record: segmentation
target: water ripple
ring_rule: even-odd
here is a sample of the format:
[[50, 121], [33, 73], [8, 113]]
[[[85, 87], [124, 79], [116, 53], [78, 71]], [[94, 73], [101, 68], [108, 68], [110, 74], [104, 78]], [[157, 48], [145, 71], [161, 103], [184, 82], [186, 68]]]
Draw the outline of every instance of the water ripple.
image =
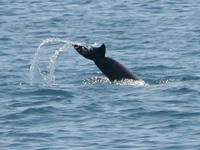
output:
[[[200, 35], [199, 2], [192, 0], [171, 1], [149, 0], [133, 1], [129, 0], [123, 1], [117, 0], [113, 1], [71, 0], [44, 1], [38, 0], [32, 1], [22, 0], [14, 1], [2, 0], [0, 4], [1, 9], [0, 30], [0, 62], [1, 66], [0, 83], [0, 149], [30, 149], [39, 150], [72, 149], [76, 150], [101, 149], [148, 149], [157, 150], [164, 149], [168, 150], [175, 149], [199, 149], [200, 100], [199, 47]], [[143, 86], [136, 86], [131, 80], [111, 82], [101, 73], [93, 62], [82, 57], [72, 48], [73, 41], [81, 42], [85, 45], [92, 45], [92, 43], [106, 43], [106, 56], [117, 60], [132, 70], [149, 85], [145, 86], [144, 82], [138, 82]]]

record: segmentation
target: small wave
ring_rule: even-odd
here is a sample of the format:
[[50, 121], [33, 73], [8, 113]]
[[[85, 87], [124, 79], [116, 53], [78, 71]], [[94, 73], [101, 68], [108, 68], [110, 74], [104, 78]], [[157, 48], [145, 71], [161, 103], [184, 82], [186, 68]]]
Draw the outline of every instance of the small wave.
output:
[[35, 91], [31, 94], [40, 95], [44, 95], [42, 96], [47, 95], [60, 96], [60, 95], [68, 97], [73, 97], [71, 93], [67, 91], [62, 90], [48, 89], [40, 89]]
[[53, 111], [53, 110], [57, 109], [51, 106], [45, 106], [47, 107], [37, 108], [29, 108], [23, 111], [22, 114], [41, 114], [52, 113]]
[[184, 77], [180, 80], [182, 81], [186, 81], [195, 80], [199, 80], [200, 78], [199, 76], [189, 76], [189, 75], [186, 77]]
[[102, 113], [105, 111], [101, 108], [103, 107], [100, 107], [97, 103], [93, 103], [89, 105], [85, 105], [81, 106], [81, 108], [88, 112], [97, 113]]
[[[194, 94], [199, 91], [196, 90], [188, 87], [182, 87], [174, 90], [171, 90], [173, 92], [178, 94], [181, 94], [182, 95], [182, 94]], [[170, 91], [170, 90], [169, 91]]]
[[26, 91], [15, 91], [10, 94], [15, 95], [21, 96], [22, 94], [24, 97], [29, 96], [44, 96], [42, 97], [47, 96], [60, 96], [69, 97], [73, 97], [73, 93], [69, 92], [70, 91], [60, 90], [54, 89], [44, 88], [40, 88], [42, 89], [37, 89], [33, 91], [32, 90], [28, 91], [30, 90]]

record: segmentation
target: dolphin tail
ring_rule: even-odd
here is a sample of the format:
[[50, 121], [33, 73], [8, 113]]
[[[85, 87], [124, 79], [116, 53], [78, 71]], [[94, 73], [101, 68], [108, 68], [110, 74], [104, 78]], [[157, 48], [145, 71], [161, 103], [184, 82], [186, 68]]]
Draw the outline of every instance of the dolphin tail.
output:
[[94, 50], [94, 56], [97, 58], [101, 60], [105, 57], [106, 49], [105, 44], [103, 44], [98, 48], [93, 48]]
[[103, 44], [99, 47], [98, 48], [92, 47], [87, 47], [75, 44], [73, 44], [74, 47], [76, 51], [84, 57], [91, 60], [94, 60], [94, 56], [95, 57], [99, 59], [103, 59], [105, 57], [105, 53], [106, 49], [105, 44]]

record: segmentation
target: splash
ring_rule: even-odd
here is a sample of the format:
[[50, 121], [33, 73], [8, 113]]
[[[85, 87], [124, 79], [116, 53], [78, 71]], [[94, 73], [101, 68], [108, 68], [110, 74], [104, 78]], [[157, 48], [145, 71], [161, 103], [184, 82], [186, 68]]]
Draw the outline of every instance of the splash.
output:
[[145, 83], [145, 81], [141, 79], [139, 80], [127, 79], [123, 79], [121, 80], [117, 80], [113, 81], [114, 84], [119, 85], [127, 85], [142, 86], [147, 86], [150, 84]]
[[[59, 38], [50, 38], [43, 40], [43, 42], [39, 45], [37, 49], [30, 67], [30, 73], [29, 71], [30, 77], [30, 84], [33, 85], [37, 84], [40, 85], [55, 85], [55, 66], [58, 55], [62, 52], [69, 50], [72, 46], [72, 44], [85, 45], [85, 43], [81, 43], [69, 41], [66, 41]], [[114, 81], [111, 82], [107, 77], [97, 76], [92, 76], [91, 78], [85, 79], [84, 79], [82, 83], [85, 84], [107, 83], [111, 84], [120, 85], [129, 85], [144, 86], [148, 85], [143, 80], [139, 80], [125, 79], [117, 81], [118, 80]], [[51, 45], [55, 45], [59, 47], [56, 51], [54, 46]], [[100, 46], [98, 45], [100, 44], [96, 43], [91, 46]], [[47, 50], [45, 52], [44, 46], [45, 46]]]
[[[43, 41], [43, 42], [39, 45], [37, 49], [30, 67], [30, 83], [31, 85], [38, 84], [47, 85], [52, 84], [50, 85], [55, 84], [55, 66], [56, 60], [60, 52], [66, 51], [66, 50], [70, 49], [72, 44], [83, 44], [70, 41], [66, 41], [59, 38], [49, 38], [44, 40]], [[45, 51], [41, 48], [45, 45], [49, 46], [48, 45], [48, 44], [53, 45], [51, 44], [58, 45], [63, 45], [56, 50], [54, 49], [52, 55], [52, 51], [43, 52]], [[47, 59], [48, 55], [50, 55], [50, 56], [49, 60], [44, 60]], [[42, 56], [42, 51], [44, 54], [44, 56]], [[52, 46], [51, 45], [51, 48], [52, 50]]]
[[102, 83], [106, 83], [118, 85], [127, 85], [142, 86], [147, 86], [150, 85], [144, 82], [146, 81], [142, 80], [137, 80], [129, 79], [115, 80], [111, 82], [107, 77], [97, 76], [93, 76], [90, 78], [84, 79], [82, 83], [85, 84], [91, 84]]
[[176, 80], [174, 79], [162, 79], [158, 81], [155, 82], [159, 84], [174, 82]]
[[84, 79], [82, 83], [85, 84], [90, 84], [103, 83], [111, 83], [109, 79], [106, 77], [97, 76], [93, 76], [90, 78]]

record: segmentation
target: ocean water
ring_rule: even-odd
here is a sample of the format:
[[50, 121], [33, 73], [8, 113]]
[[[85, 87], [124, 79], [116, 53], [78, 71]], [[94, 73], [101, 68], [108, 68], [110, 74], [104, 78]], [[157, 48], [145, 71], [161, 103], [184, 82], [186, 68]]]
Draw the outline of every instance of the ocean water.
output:
[[[116, 0], [111, 1], [99, 0], [94, 1], [90, 0], [66, 0], [45, 0], [41, 1], [35, 0], [28, 1], [24, 0], [0, 0], [0, 7], [0, 85], [0, 150], [19, 150], [23, 149], [36, 150], [90, 150], [105, 149], [109, 150], [120, 149], [163, 150], [173, 149], [178, 150], [188, 149], [196, 150], [200, 149], [200, 92], [199, 88], [200, 84], [199, 62], [200, 52], [200, 21], [199, 17], [200, 11], [200, 2], [192, 0], [169, 1], [155, 0], [144, 0], [136, 1], [126, 0], [122, 1]], [[85, 59], [72, 48], [73, 43], [88, 45], [100, 45], [104, 42], [107, 50], [106, 56], [118, 60], [143, 80], [136, 82], [128, 80], [111, 82], [102, 74], [92, 61]]]

